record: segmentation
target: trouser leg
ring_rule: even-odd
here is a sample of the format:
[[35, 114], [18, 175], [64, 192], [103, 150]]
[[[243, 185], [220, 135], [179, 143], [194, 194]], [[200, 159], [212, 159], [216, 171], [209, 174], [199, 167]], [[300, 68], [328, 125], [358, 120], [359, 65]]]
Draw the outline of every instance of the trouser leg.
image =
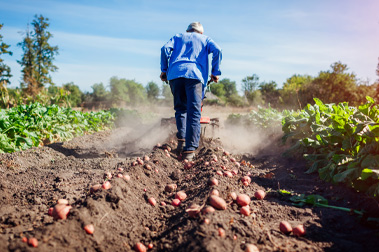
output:
[[172, 92], [174, 100], [174, 105], [175, 115], [177, 130], [177, 138], [182, 140], [185, 139], [186, 131], [187, 109], [187, 100], [185, 88], [185, 80], [187, 80], [183, 78], [179, 78], [170, 81], [171, 92]]
[[197, 149], [199, 145], [200, 136], [201, 130], [200, 120], [201, 116], [201, 111], [202, 89], [202, 83], [198, 80], [191, 79], [187, 79], [185, 88], [187, 97], [187, 109], [186, 132], [186, 145], [183, 151], [192, 151]]

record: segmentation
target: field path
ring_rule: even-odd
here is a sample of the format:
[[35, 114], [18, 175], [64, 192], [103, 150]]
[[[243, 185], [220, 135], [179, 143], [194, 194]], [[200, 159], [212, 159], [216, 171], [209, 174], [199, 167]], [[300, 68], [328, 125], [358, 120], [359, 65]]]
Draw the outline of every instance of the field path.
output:
[[[379, 214], [378, 203], [374, 200], [345, 188], [320, 181], [316, 175], [305, 174], [305, 164], [299, 161], [281, 157], [278, 143], [270, 144], [253, 155], [244, 155], [229, 148], [230, 156], [225, 156], [220, 140], [206, 139], [199, 150], [194, 164], [189, 168], [177, 158], [174, 151], [164, 151], [168, 146], [175, 150], [176, 143], [174, 138], [166, 137], [159, 147], [135, 145], [135, 137], [139, 134], [122, 134], [123, 128], [79, 137], [67, 142], [54, 144], [11, 154], [0, 154], [0, 251], [133, 251], [137, 242], [154, 246], [147, 251], [244, 251], [246, 242], [254, 244], [262, 251], [377, 251], [379, 228], [346, 212], [325, 208], [319, 208], [308, 205], [301, 208], [293, 206], [288, 197], [278, 193], [279, 188], [298, 194], [318, 194], [328, 199], [330, 205], [352, 208], [366, 211], [372, 216]], [[221, 210], [191, 218], [185, 210], [192, 204], [209, 206], [208, 197], [214, 188], [227, 203], [227, 210]], [[61, 198], [67, 199], [72, 208], [67, 220], [55, 220], [46, 213]], [[305, 237], [296, 237], [292, 234], [286, 235], [279, 231], [279, 223], [285, 219], [294, 227], [302, 223], [307, 231]], [[240, 215], [240, 208], [230, 197], [231, 192], [247, 194], [251, 199], [249, 216]], [[177, 184], [177, 191], [184, 191], [188, 197], [177, 207], [171, 205], [176, 192], [165, 192], [166, 184]], [[104, 182], [108, 171], [111, 175], [111, 189], [90, 193], [90, 187]], [[37, 250], [22, 241], [22, 237], [36, 237], [39, 242]], [[95, 232], [89, 236], [82, 228], [88, 224], [94, 224]], [[258, 200], [253, 196], [258, 189], [266, 191], [266, 198]], [[241, 183], [242, 176], [249, 176], [252, 182], [246, 186]], [[143, 161], [145, 155], [149, 158], [143, 164], [133, 165], [139, 156]], [[218, 186], [207, 185], [210, 178], [218, 179]], [[154, 207], [148, 201], [152, 196], [158, 202]], [[118, 174], [129, 175], [131, 179], [117, 178]], [[235, 173], [232, 177], [224, 176], [226, 170]], [[220, 228], [225, 231], [225, 236], [219, 236]]]

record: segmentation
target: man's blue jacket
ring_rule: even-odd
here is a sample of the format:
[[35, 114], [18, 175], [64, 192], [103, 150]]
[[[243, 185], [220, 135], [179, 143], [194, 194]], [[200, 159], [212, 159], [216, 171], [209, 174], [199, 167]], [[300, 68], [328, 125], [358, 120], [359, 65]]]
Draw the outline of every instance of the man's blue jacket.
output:
[[208, 36], [195, 32], [185, 32], [187, 33], [178, 34], [171, 38], [161, 49], [161, 71], [167, 73], [167, 80], [171, 80], [182, 77], [190, 79], [196, 79], [202, 82], [204, 88], [207, 84], [209, 71], [209, 60], [208, 55], [213, 53], [212, 60], [212, 67], [211, 74], [216, 76], [221, 75], [220, 66], [222, 55], [221, 48]]

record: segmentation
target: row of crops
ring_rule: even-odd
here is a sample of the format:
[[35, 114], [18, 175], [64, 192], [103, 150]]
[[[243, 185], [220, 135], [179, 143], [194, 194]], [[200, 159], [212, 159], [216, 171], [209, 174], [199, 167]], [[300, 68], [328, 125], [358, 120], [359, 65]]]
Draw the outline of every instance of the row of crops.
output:
[[379, 107], [372, 98], [367, 97], [367, 103], [358, 107], [348, 106], [347, 102], [336, 104], [325, 104], [315, 98], [315, 105], [308, 104], [302, 111], [284, 111], [280, 112], [270, 108], [266, 109], [261, 108], [246, 115], [230, 115], [226, 123], [239, 124], [251, 126], [270, 132], [281, 122], [282, 128], [282, 138], [283, 144], [288, 143], [292, 146], [286, 151], [286, 155], [303, 156], [309, 163], [307, 173], [318, 172], [321, 179], [335, 183], [343, 183], [361, 192], [365, 192], [374, 197], [379, 197]]
[[83, 134], [107, 129], [113, 126], [114, 119], [114, 114], [109, 111], [89, 112], [84, 112], [76, 111], [70, 108], [59, 107], [58, 105], [44, 106], [39, 103], [33, 103], [29, 105], [22, 105], [5, 110], [0, 110], [0, 153], [9, 153], [30, 148], [34, 146], [39, 146], [59, 141], [64, 141]]

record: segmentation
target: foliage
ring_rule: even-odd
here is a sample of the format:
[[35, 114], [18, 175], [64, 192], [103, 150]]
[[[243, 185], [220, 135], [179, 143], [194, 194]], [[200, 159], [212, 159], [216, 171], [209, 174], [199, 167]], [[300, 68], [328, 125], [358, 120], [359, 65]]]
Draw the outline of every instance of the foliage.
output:
[[258, 106], [258, 111], [253, 110], [249, 113], [245, 115], [237, 114], [233, 114], [229, 115], [225, 123], [228, 126], [232, 125], [236, 125], [245, 127], [249, 129], [259, 129], [271, 134], [277, 133], [280, 129], [281, 122], [283, 118], [292, 112], [286, 110], [281, 112], [277, 110], [270, 107], [265, 108]]
[[160, 93], [160, 91], [159, 86], [154, 82], [152, 81], [148, 83], [146, 87], [147, 99], [148, 97], [149, 101], [153, 101], [157, 100], [158, 97]]
[[[8, 66], [3, 62], [2, 55], [7, 54], [12, 55], [12, 52], [8, 50], [10, 46], [1, 41], [3, 37], [0, 33], [0, 107], [8, 107], [9, 105], [9, 97], [7, 88], [7, 84], [10, 84], [9, 80], [12, 76], [10, 67]], [[3, 24], [0, 24], [0, 31], [3, 26]]]
[[259, 85], [259, 76], [255, 74], [251, 75], [253, 76], [249, 76], [245, 77], [242, 81], [242, 84], [244, 95], [249, 105], [257, 104], [257, 100], [261, 98], [261, 94], [257, 89]]
[[[238, 95], [237, 89], [236, 86], [236, 82], [231, 80], [227, 78], [225, 78], [217, 82], [221, 85], [223, 85], [223, 88], [225, 92], [225, 97], [228, 98], [232, 97], [234, 95]], [[214, 85], [213, 83], [211, 86], [211, 88], [213, 84]], [[213, 90], [212, 91], [213, 93]]]
[[231, 95], [227, 98], [224, 100], [226, 100], [225, 104], [229, 106], [239, 107], [243, 107], [246, 106], [246, 103], [244, 99], [236, 93]]
[[162, 89], [161, 93], [164, 99], [164, 102], [171, 105], [173, 104], [173, 97], [170, 86], [165, 84], [164, 84], [162, 88]]
[[58, 105], [43, 106], [39, 102], [28, 105], [22, 105], [6, 110], [0, 110], [0, 153], [7, 152], [12, 152], [59, 141], [64, 141], [73, 138], [74, 136], [81, 135], [87, 132], [93, 132], [106, 129], [113, 126], [114, 116], [111, 112], [104, 112], [106, 111], [84, 113], [68, 108], [59, 107]]
[[124, 103], [128, 105], [138, 105], [144, 103], [147, 97], [145, 88], [141, 85], [143, 84], [138, 83], [133, 80], [121, 79], [116, 78], [118, 77], [112, 77], [110, 80], [110, 86], [112, 99], [115, 103], [119, 104], [123, 102]]
[[286, 81], [283, 85], [283, 87], [280, 91], [281, 102], [281, 106], [288, 108], [296, 108], [300, 109], [303, 107], [302, 104], [306, 104], [308, 100], [314, 98], [307, 96], [311, 96], [308, 91], [308, 88], [311, 84], [314, 78], [308, 75], [296, 75], [296, 74], [286, 80]]
[[308, 104], [304, 109], [297, 113], [293, 113], [284, 118], [282, 128], [284, 132], [283, 142], [291, 141], [294, 145], [288, 150], [287, 154], [294, 152], [299, 150], [310, 163], [310, 167], [307, 172], [309, 173], [318, 171], [321, 179], [332, 182], [339, 183], [344, 183], [354, 188], [358, 191], [365, 192], [378, 198], [379, 194], [379, 108], [371, 97], [367, 97], [367, 103], [358, 107], [348, 106], [347, 102], [325, 104], [315, 97], [315, 105]]
[[48, 90], [48, 94], [51, 98], [51, 104], [59, 104], [59, 99], [58, 101], [56, 100], [57, 96], [66, 95], [67, 97], [67, 105], [71, 107], [76, 107], [80, 106], [83, 100], [83, 98], [84, 94], [82, 92], [79, 87], [72, 82], [64, 84], [63, 83], [62, 87], [58, 87], [54, 85], [49, 86]]
[[212, 94], [216, 96], [221, 99], [221, 102], [216, 100], [212, 103], [224, 104], [237, 107], [241, 107], [246, 106], [246, 102], [244, 101], [243, 97], [239, 96], [237, 91], [236, 82], [226, 78], [225, 78], [216, 83], [211, 83], [209, 87]]
[[35, 30], [29, 32], [29, 28], [27, 29], [25, 38], [22, 42], [18, 44], [22, 49], [24, 53], [21, 61], [18, 61], [22, 68], [23, 78], [23, 82], [22, 86], [26, 88], [26, 92], [31, 95], [36, 95], [47, 84], [53, 84], [49, 72], [55, 72], [58, 68], [52, 63], [58, 53], [58, 47], [49, 45], [49, 41], [52, 37], [52, 34], [46, 29], [49, 27], [48, 18], [44, 18], [42, 15], [38, 16], [36, 14], [34, 19], [31, 24]]
[[259, 84], [259, 89], [263, 99], [267, 105], [268, 104], [274, 105], [278, 104], [279, 92], [277, 88], [277, 83], [273, 81], [269, 81], [271, 82], [263, 82]]
[[29, 29], [29, 25], [27, 31], [26, 29], [25, 37], [22, 42], [18, 43], [17, 45], [21, 47], [23, 51], [23, 55], [21, 60], [16, 62], [18, 62], [21, 66], [22, 70], [21, 69], [23, 81], [22, 79], [21, 87], [28, 93], [33, 95], [34, 94], [38, 93], [38, 87], [34, 70], [35, 70], [35, 58], [36, 58], [34, 49], [33, 44], [32, 33]]
[[305, 197], [305, 193], [300, 195], [292, 195], [289, 200], [292, 201], [294, 206], [301, 207], [305, 206], [306, 204], [311, 205], [315, 207], [321, 207], [344, 211], [349, 213], [351, 214], [353, 213], [362, 216], [364, 213], [361, 211], [356, 210], [349, 208], [334, 206], [328, 204], [328, 200], [323, 197], [320, 195], [314, 194], [306, 196]]
[[95, 83], [95, 84], [91, 86], [92, 90], [93, 90], [92, 95], [94, 101], [97, 102], [106, 101], [108, 96], [109, 96], [110, 92], [107, 91], [103, 83]]
[[255, 74], [251, 75], [253, 76], [248, 76], [243, 79], [242, 82], [243, 90], [245, 93], [248, 92], [250, 93], [253, 92], [258, 89], [259, 83], [259, 76]]
[[[0, 33], [0, 88], [4, 85], [9, 84], [9, 78], [13, 77], [12, 76], [10, 67], [8, 66], [3, 62], [2, 55], [7, 54], [12, 55], [12, 52], [7, 49], [10, 47], [10, 46], [1, 41], [3, 37]], [[3, 26], [3, 24], [0, 24], [0, 31]]]
[[61, 87], [68, 92], [68, 99], [71, 106], [72, 107], [77, 107], [81, 105], [82, 101], [83, 93], [80, 89], [78, 85], [76, 85], [72, 82], [61, 85], [63, 86]]
[[211, 93], [222, 99], [225, 97], [226, 92], [224, 86], [222, 82], [218, 82], [220, 83], [211, 83], [209, 87], [210, 87], [210, 91], [213, 92]]
[[356, 76], [352, 73], [347, 73], [348, 67], [340, 62], [337, 62], [331, 65], [332, 71], [321, 71], [318, 77], [315, 78], [312, 83], [312, 93], [313, 97], [317, 97], [322, 100], [326, 103], [337, 103], [345, 101], [351, 101], [355, 100], [354, 93], [356, 85]]
[[35, 15], [35, 18], [31, 24], [34, 28], [33, 41], [33, 45], [35, 53], [35, 66], [36, 80], [39, 86], [44, 86], [47, 84], [53, 84], [50, 76], [48, 72], [55, 72], [58, 68], [52, 63], [55, 57], [58, 53], [58, 46], [51, 46], [49, 43], [49, 39], [52, 39], [52, 34], [46, 29], [49, 27], [48, 18], [44, 18], [41, 14], [40, 16]]
[[374, 98], [377, 99], [379, 98], [378, 94], [379, 89], [377, 88], [379, 87], [378, 84], [370, 85], [366, 83], [362, 82], [360, 83], [362, 84], [357, 85], [354, 92], [354, 100], [352, 100], [349, 102], [350, 104], [359, 105], [366, 103], [366, 96], [369, 96]]

